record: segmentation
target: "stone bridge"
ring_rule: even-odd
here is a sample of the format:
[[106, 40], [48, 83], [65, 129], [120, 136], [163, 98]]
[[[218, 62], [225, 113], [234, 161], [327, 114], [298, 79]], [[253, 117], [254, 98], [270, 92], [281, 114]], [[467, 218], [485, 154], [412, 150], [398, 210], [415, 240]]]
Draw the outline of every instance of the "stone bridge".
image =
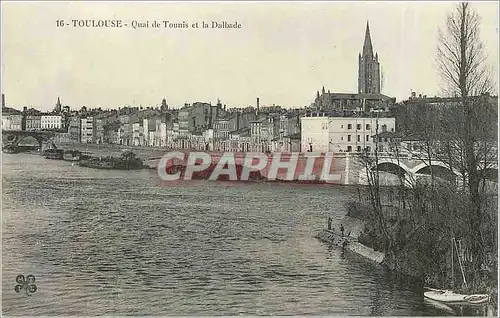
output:
[[2, 146], [4, 147], [8, 146], [9, 147], [18, 147], [19, 143], [29, 137], [33, 137], [37, 141], [39, 145], [39, 149], [42, 149], [43, 143], [48, 141], [54, 137], [56, 134], [52, 131], [18, 131], [2, 130]]
[[[401, 155], [398, 160], [389, 154], [378, 154], [378, 167], [381, 185], [400, 185], [400, 180], [399, 176], [403, 177], [407, 185], [411, 185], [415, 180], [429, 176], [432, 170], [433, 175], [442, 179], [453, 181], [461, 181], [461, 175], [458, 171], [450, 170], [448, 166], [441, 161], [434, 160], [430, 162], [426, 162], [415, 156]], [[367, 174], [366, 165], [364, 161], [358, 153], [345, 153], [316, 153], [318, 156], [314, 163], [313, 174], [320, 178], [325, 164], [325, 156], [331, 156], [331, 160], [330, 173], [339, 177], [329, 183], [349, 185], [367, 184]], [[299, 154], [295, 153], [298, 157], [294, 178], [295, 179], [305, 171], [306, 161], [303, 153]], [[488, 177], [493, 181], [497, 182], [497, 164], [495, 163], [489, 167], [490, 172]], [[147, 163], [151, 168], [156, 168], [161, 156], [148, 158]], [[269, 158], [267, 166], [261, 170], [262, 175], [267, 177], [272, 160], [273, 154], [268, 154]], [[246, 153], [233, 153], [235, 156], [235, 162], [241, 164]], [[211, 156], [214, 163], [219, 160], [221, 153], [212, 151]], [[285, 179], [288, 171], [280, 169], [276, 178]], [[287, 161], [291, 159], [291, 154], [282, 153], [281, 161]], [[188, 151], [180, 150], [183, 153]], [[373, 165], [371, 169], [376, 168]]]
[[[386, 179], [390, 179], [392, 174], [393, 183], [395, 179], [399, 180], [398, 176], [403, 177], [406, 183], [412, 183], [417, 179], [424, 176], [430, 176], [431, 172], [435, 176], [442, 179], [450, 181], [460, 181], [462, 174], [454, 168], [450, 169], [450, 167], [442, 161], [434, 160], [429, 161], [414, 155], [401, 155], [399, 159], [389, 155], [378, 155], [378, 170], [385, 173]], [[498, 162], [491, 162], [484, 170], [485, 178], [494, 181], [498, 180]], [[349, 170], [359, 170], [358, 179], [366, 181], [366, 168], [360, 159], [356, 158], [349, 168]], [[376, 168], [373, 165], [372, 169]]]

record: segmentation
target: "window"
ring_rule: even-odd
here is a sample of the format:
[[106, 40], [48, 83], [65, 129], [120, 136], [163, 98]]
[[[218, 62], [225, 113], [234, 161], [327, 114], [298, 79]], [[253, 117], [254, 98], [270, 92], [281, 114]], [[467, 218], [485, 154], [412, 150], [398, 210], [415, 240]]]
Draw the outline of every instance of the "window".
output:
[[360, 142], [360, 135], [357, 135], [357, 141]]
[[370, 130], [370, 124], [366, 124], [366, 130]]
[[383, 124], [385, 125], [382, 125], [382, 130], [383, 132], [387, 131], [387, 125]]
[[361, 130], [361, 124], [357, 124], [357, 130]]
[[370, 152], [371, 151], [371, 147], [369, 146], [367, 146], [366, 149], [367, 152]]
[[348, 137], [348, 140], [346, 141], [350, 142], [351, 140], [351, 135], [346, 136]]
[[379, 145], [379, 151], [382, 152], [384, 151], [384, 149], [382, 145]]
[[369, 141], [369, 135], [366, 135], [366, 141]]
[[382, 138], [380, 136], [378, 139], [378, 142], [382, 142]]
[[394, 132], [394, 128], [391, 128], [391, 132]]
[[345, 128], [344, 127], [344, 125], [341, 125], [341, 129]]
[[347, 147], [347, 152], [351, 152], [352, 151], [352, 147], [350, 146]]
[[352, 129], [352, 125], [350, 124], [348, 124], [348, 128], [346, 129]]
[[361, 146], [357, 146], [357, 152], [361, 152]]
[[341, 140], [343, 140], [343, 137], [341, 137]]
[[388, 138], [384, 138], [384, 142], [388, 142]]

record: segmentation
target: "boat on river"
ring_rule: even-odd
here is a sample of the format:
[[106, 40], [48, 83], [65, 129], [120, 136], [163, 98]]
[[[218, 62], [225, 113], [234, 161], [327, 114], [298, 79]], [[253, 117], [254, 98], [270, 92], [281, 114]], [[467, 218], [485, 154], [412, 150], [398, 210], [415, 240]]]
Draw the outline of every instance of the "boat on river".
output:
[[84, 167], [99, 169], [122, 170], [136, 170], [145, 168], [143, 161], [139, 157], [138, 159], [132, 151], [126, 151], [119, 158], [111, 157], [97, 157], [85, 159], [79, 161], [79, 166]]
[[64, 152], [63, 159], [66, 161], [79, 161], [84, 159], [88, 159], [91, 157], [87, 155], [78, 150], [65, 150]]
[[47, 159], [59, 160], [63, 160], [64, 154], [64, 150], [55, 148], [56, 149], [48, 149], [43, 151], [43, 157]]
[[[468, 295], [464, 294], [456, 293], [450, 290], [437, 289], [429, 288], [425, 288], [428, 290], [424, 294], [424, 299], [426, 298], [431, 300], [440, 302], [446, 304], [468, 304], [472, 305], [489, 303], [490, 297], [488, 294], [476, 294]], [[453, 274], [454, 266], [454, 258], [455, 254], [458, 261], [462, 276], [464, 285], [467, 289], [467, 283], [462, 263], [461, 255], [459, 251], [458, 246], [456, 242], [455, 237], [452, 236], [451, 241], [451, 269]]]
[[454, 304], [463, 303], [476, 304], [480, 304], [485, 303], [489, 301], [489, 295], [485, 294], [481, 294], [469, 295], [459, 294], [449, 290], [433, 290], [424, 292], [424, 297], [432, 300], [450, 304], [450, 303]]

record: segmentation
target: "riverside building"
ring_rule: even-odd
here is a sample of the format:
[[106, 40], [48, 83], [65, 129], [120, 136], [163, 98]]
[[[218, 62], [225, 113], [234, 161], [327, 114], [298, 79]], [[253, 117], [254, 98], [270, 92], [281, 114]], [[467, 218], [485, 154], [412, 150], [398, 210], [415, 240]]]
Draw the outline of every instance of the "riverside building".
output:
[[319, 114], [315, 116], [305, 117], [301, 117], [301, 152], [373, 152], [377, 144], [373, 137], [383, 132], [395, 132], [395, 118], [351, 117], [332, 117]]

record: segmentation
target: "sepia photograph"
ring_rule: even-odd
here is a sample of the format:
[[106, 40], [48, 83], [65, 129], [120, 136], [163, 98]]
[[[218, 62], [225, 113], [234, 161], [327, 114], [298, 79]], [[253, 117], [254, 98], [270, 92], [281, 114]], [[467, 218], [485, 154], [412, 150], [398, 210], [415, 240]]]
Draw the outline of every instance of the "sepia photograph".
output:
[[498, 316], [498, 167], [499, 3], [495, 1], [447, 2], [373, 1], [185, 1], [1, 1], [1, 94], [2, 98], [1, 207], [1, 316]]

